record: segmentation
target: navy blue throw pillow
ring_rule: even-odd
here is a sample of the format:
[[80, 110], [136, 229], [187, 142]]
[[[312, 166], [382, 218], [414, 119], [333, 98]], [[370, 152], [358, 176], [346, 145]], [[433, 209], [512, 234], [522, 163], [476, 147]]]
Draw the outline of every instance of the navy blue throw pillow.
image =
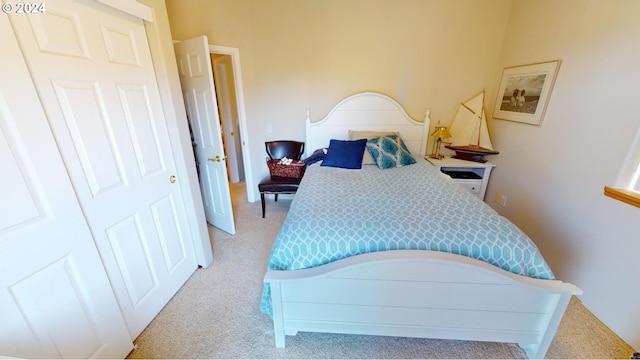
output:
[[362, 139], [350, 141], [346, 140], [339, 140], [331, 139], [327, 153], [321, 164], [323, 166], [335, 167], [349, 169], [361, 169], [362, 165], [362, 158], [366, 147], [367, 139]]

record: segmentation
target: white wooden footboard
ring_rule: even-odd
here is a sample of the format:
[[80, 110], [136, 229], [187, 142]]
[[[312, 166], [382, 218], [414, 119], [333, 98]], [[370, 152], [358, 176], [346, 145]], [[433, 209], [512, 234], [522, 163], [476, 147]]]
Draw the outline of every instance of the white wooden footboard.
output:
[[555, 281], [533, 279], [513, 274], [481, 261], [458, 255], [431, 251], [397, 250], [360, 255], [315, 268], [292, 271], [268, 271], [263, 280], [271, 286], [276, 347], [285, 347], [285, 335], [294, 335], [300, 331], [467, 340], [518, 343], [530, 358], [543, 358], [557, 330], [559, 323], [572, 295], [582, 294], [582, 290], [571, 284]]

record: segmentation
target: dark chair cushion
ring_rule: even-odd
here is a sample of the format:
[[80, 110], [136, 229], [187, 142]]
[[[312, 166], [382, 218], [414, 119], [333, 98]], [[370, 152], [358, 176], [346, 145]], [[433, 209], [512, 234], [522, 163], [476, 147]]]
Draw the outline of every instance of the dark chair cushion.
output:
[[267, 176], [260, 182], [258, 186], [260, 192], [294, 192], [298, 189], [301, 179], [297, 178], [275, 177]]

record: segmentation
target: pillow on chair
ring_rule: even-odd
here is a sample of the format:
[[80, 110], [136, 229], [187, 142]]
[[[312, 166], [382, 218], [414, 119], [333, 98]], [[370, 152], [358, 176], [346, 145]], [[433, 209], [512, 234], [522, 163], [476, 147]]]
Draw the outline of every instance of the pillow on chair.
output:
[[361, 169], [362, 165], [362, 159], [367, 143], [367, 139], [363, 139], [352, 141], [331, 139], [327, 152], [321, 164], [323, 166], [335, 167], [349, 169]]

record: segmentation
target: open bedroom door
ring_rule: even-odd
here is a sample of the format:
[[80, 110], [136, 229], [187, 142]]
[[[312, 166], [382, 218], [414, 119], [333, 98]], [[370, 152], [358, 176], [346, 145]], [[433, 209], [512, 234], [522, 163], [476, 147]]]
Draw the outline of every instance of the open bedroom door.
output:
[[235, 227], [226, 163], [226, 157], [222, 137], [212, 69], [207, 37], [201, 36], [174, 44], [175, 51], [183, 94], [187, 113], [192, 130], [195, 144], [195, 156], [199, 173], [199, 179], [203, 197], [207, 221], [213, 225], [230, 234], [235, 234]]

